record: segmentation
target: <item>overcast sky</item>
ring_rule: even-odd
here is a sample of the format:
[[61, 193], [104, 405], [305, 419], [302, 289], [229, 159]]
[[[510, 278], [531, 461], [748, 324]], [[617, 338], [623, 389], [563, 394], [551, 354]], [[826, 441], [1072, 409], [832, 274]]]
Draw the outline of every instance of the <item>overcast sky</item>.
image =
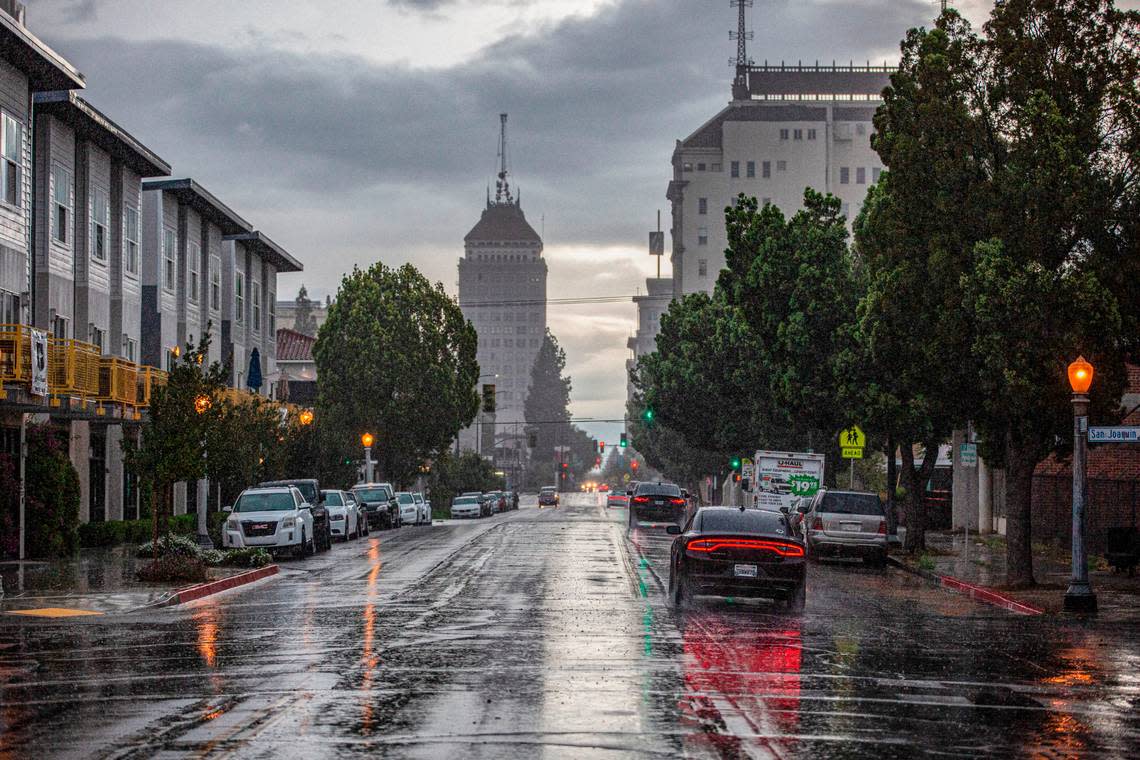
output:
[[[499, 112], [510, 112], [510, 166], [528, 218], [544, 235], [551, 297], [634, 294], [655, 268], [644, 247], [658, 208], [669, 218], [664, 196], [674, 141], [692, 132], [728, 102], [735, 15], [725, 0], [280, 0], [28, 0], [28, 26], [87, 75], [87, 98], [173, 165], [175, 176], [192, 176], [303, 262], [306, 272], [282, 277], [278, 297], [291, 298], [302, 281], [318, 298], [333, 292], [352, 265], [412, 263], [454, 294], [463, 236], [478, 219], [495, 168]], [[896, 61], [898, 41], [908, 28], [932, 20], [939, 3], [929, 0], [757, 0], [749, 15], [755, 34], [749, 54], [758, 61]], [[624, 415], [626, 340], [636, 325], [633, 304], [550, 307], [548, 322], [567, 352], [575, 416], [610, 418]], [[977, 22], [986, 2], [958, 3]], [[620, 426], [586, 426], [613, 441]]]

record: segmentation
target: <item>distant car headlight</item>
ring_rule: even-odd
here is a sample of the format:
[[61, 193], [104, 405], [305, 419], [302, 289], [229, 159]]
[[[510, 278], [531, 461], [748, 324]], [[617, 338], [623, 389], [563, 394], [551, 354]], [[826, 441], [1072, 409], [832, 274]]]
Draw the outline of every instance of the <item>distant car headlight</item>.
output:
[[296, 518], [292, 517], [287, 517], [283, 519], [281, 524], [282, 528], [293, 528], [296, 523]]

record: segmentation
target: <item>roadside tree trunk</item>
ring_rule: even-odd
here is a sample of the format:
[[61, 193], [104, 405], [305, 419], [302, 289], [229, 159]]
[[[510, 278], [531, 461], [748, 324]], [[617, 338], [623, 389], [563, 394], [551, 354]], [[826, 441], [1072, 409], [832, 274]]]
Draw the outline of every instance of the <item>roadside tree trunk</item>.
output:
[[923, 500], [924, 488], [932, 475], [938, 456], [938, 442], [933, 440], [924, 442], [925, 452], [922, 462], [916, 468], [912, 444], [908, 443], [900, 446], [900, 457], [902, 461], [901, 475], [905, 492], [903, 503], [903, 511], [906, 517], [906, 535], [903, 548], [909, 555], [926, 549], [925, 536], [927, 516]]
[[1032, 502], [1032, 479], [1037, 459], [1029, 448], [1020, 443], [1013, 434], [1006, 432], [1006, 546], [1007, 584], [1014, 588], [1023, 588], [1035, 585], [1033, 569], [1031, 508]]
[[152, 559], [157, 561], [158, 554], [159, 520], [158, 516], [159, 498], [160, 489], [155, 481], [151, 479], [150, 484], [151, 513], [152, 521]]

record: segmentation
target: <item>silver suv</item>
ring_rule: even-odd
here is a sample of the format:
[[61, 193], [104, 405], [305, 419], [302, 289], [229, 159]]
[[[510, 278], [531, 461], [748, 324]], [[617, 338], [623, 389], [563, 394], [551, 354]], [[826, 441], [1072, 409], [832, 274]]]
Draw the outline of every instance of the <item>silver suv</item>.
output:
[[848, 491], [820, 490], [815, 496], [800, 501], [796, 509], [803, 517], [801, 525], [810, 556], [846, 556], [861, 557], [868, 564], [883, 565], [887, 555], [887, 532], [885, 511], [879, 496], [874, 493]]

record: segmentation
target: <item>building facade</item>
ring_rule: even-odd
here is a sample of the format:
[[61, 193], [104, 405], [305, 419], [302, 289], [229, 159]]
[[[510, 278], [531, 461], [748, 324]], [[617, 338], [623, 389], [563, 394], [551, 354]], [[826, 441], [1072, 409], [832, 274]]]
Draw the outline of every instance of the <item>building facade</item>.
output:
[[523, 440], [524, 406], [529, 387], [530, 374], [545, 335], [547, 265], [542, 256], [543, 244], [540, 236], [527, 221], [518, 200], [507, 197], [488, 201], [479, 221], [465, 237], [465, 256], [458, 262], [460, 308], [478, 332], [478, 359], [482, 384], [494, 384], [496, 388], [496, 413], [481, 416], [474, 427], [460, 433], [461, 446], [489, 454], [499, 449], [519, 449]]
[[633, 299], [637, 308], [638, 325], [635, 334], [628, 339], [627, 344], [631, 354], [626, 363], [627, 377], [627, 399], [632, 399], [634, 391], [630, 378], [632, 371], [641, 357], [656, 350], [656, 338], [660, 331], [661, 316], [667, 311], [673, 295], [673, 282], [671, 278], [659, 277], [646, 279], [646, 293], [637, 295]]
[[764, 66], [740, 67], [733, 102], [677, 145], [672, 155], [673, 174], [665, 196], [671, 202], [673, 283], [676, 298], [694, 292], [711, 293], [724, 262], [724, 252], [727, 242], [723, 212], [742, 193], [778, 207], [789, 216], [801, 207], [805, 187], [837, 196], [850, 223], [858, 213], [870, 184], [877, 180], [883, 165], [871, 147], [872, 119], [893, 68], [868, 66]]

